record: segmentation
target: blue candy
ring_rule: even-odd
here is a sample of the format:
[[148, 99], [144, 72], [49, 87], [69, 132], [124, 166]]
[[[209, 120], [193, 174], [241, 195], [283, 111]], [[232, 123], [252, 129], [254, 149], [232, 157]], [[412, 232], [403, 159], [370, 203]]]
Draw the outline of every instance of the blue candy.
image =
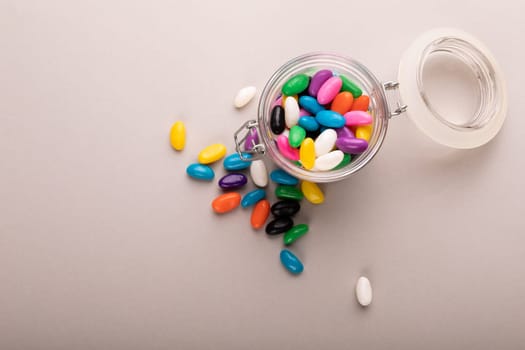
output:
[[321, 111], [325, 110], [325, 108], [319, 104], [316, 98], [310, 96], [304, 95], [306, 96], [301, 96], [299, 99], [299, 104], [302, 108], [311, 113], [315, 115]]
[[281, 169], [276, 169], [271, 172], [270, 177], [272, 181], [278, 184], [294, 186], [298, 184], [299, 180]]
[[266, 191], [263, 189], [256, 189], [244, 195], [241, 202], [241, 206], [244, 208], [254, 205], [258, 202], [266, 197]]
[[316, 114], [315, 118], [318, 123], [324, 126], [332, 128], [340, 128], [344, 126], [345, 124], [345, 118], [340, 114], [334, 111], [328, 110], [323, 110]]
[[280, 260], [283, 266], [291, 273], [295, 275], [297, 275], [301, 273], [304, 269], [304, 267], [302, 263], [293, 253], [286, 249], [283, 249], [280, 254]]
[[214, 177], [214, 173], [213, 169], [206, 165], [196, 163], [189, 165], [186, 170], [186, 173], [191, 177], [195, 179], [207, 181], [211, 181]]
[[[223, 165], [226, 170], [231, 171], [235, 171], [242, 170], [247, 168], [251, 165], [251, 161], [243, 161], [237, 153], [233, 153], [225, 158], [223, 162]], [[243, 156], [247, 158], [252, 158], [252, 155], [247, 153], [243, 153]]]
[[304, 116], [299, 118], [298, 125], [300, 126], [307, 131], [315, 131], [319, 129], [319, 124], [316, 120], [315, 117], [308, 116]]

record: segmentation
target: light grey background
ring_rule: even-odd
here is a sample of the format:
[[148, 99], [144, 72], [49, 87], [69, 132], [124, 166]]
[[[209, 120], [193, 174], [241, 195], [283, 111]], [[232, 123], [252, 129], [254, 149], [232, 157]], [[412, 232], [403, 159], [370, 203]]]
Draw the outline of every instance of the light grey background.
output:
[[[523, 1], [261, 1], [21, 1], [0, 0], [0, 349], [522, 349], [525, 345], [525, 226], [524, 221], [525, 131], [523, 20]], [[507, 76], [510, 99], [508, 119], [498, 137], [485, 147], [469, 151], [453, 151], [429, 142], [404, 116], [392, 120], [384, 147], [370, 165], [350, 180], [325, 186], [327, 202], [318, 208], [306, 203], [298, 221], [310, 223], [312, 231], [292, 248], [305, 263], [305, 273], [294, 279], [279, 264], [280, 238], [270, 239], [262, 232], [251, 231], [248, 211], [242, 210], [220, 217], [211, 214], [210, 201], [218, 192], [216, 185], [191, 182], [184, 171], [202, 147], [213, 142], [225, 142], [232, 151], [232, 132], [245, 120], [255, 116], [256, 102], [241, 112], [232, 109], [232, 98], [240, 87], [253, 84], [261, 89], [269, 75], [288, 58], [313, 50], [332, 50], [362, 60], [381, 80], [396, 79], [397, 63], [403, 51], [421, 31], [440, 26], [459, 27], [479, 37], [493, 51]], [[374, 288], [374, 304], [364, 311], [356, 304], [353, 291], [355, 281], [361, 273], [369, 277]], [[172, 122], [184, 119], [189, 133], [186, 150], [179, 154], [170, 149], [167, 136]]]

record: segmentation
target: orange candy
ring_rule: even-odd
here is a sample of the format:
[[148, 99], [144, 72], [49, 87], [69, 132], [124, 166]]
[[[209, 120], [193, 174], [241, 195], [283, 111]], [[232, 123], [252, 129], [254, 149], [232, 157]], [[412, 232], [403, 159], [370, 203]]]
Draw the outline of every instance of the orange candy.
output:
[[264, 226], [264, 225], [266, 221], [269, 216], [270, 210], [270, 204], [268, 200], [263, 199], [256, 204], [253, 209], [251, 217], [251, 224], [254, 229], [259, 229]]
[[361, 96], [355, 99], [351, 108], [352, 111], [368, 111], [369, 104], [370, 100], [368, 96], [364, 95], [361, 95]]
[[215, 212], [220, 214], [228, 212], [238, 207], [241, 201], [241, 195], [236, 192], [229, 192], [231, 193], [226, 193], [219, 196], [214, 199], [212, 203], [212, 207]]
[[352, 107], [354, 100], [353, 96], [350, 92], [344, 91], [336, 95], [331, 105], [331, 110], [336, 112], [342, 115], [348, 112]]

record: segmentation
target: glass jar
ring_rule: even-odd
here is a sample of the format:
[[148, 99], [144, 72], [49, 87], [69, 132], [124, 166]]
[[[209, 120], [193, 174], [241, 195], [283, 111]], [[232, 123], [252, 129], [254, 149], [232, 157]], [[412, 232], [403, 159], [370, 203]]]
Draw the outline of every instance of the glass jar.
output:
[[[256, 158], [268, 155], [276, 165], [292, 175], [304, 180], [318, 183], [333, 182], [347, 178], [361, 169], [370, 162], [380, 149], [387, 132], [389, 118], [406, 112], [420, 130], [439, 143], [456, 148], [473, 148], [484, 144], [493, 138], [500, 129], [505, 118], [507, 106], [507, 95], [504, 80], [496, 61], [482, 43], [470, 35], [455, 29], [443, 28], [425, 33], [418, 38], [405, 53], [400, 63], [398, 81], [382, 83], [362, 64], [350, 58], [337, 54], [321, 52], [311, 53], [294, 58], [279, 68], [268, 81], [259, 99], [258, 118], [247, 122], [235, 133], [235, 142], [238, 154], [243, 157], [243, 153], [250, 153]], [[305, 170], [283, 156], [279, 151], [276, 144], [277, 135], [273, 134], [270, 127], [270, 117], [272, 107], [279, 96], [281, 87], [290, 77], [303, 73], [311, 76], [320, 69], [329, 69], [336, 75], [344, 75], [357, 84], [370, 99], [369, 112], [373, 117], [373, 130], [367, 151], [353, 158], [349, 164], [343, 168], [324, 172]], [[479, 89], [478, 100], [474, 113], [469, 113], [460, 120], [451, 120], [436, 107], [428, 95], [428, 79], [425, 79], [426, 70], [431, 62], [435, 62], [438, 57], [444, 69], [455, 61], [465, 66], [472, 74]], [[259, 144], [247, 151], [243, 147], [247, 135], [255, 128], [259, 136]]]

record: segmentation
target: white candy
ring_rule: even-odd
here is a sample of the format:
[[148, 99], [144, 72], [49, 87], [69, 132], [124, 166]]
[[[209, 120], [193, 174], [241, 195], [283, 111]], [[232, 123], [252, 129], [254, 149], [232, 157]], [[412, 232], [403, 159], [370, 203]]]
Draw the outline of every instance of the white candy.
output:
[[335, 151], [330, 152], [321, 156], [317, 158], [314, 164], [314, 169], [317, 171], [325, 171], [330, 170], [334, 168], [342, 161], [344, 157], [344, 153], [343, 152], [339, 150], [335, 150]]
[[234, 99], [234, 104], [236, 108], [241, 108], [248, 104], [253, 98], [255, 96], [256, 92], [256, 87], [252, 86], [248, 86], [239, 90]]
[[297, 125], [299, 118], [300, 113], [300, 109], [296, 99], [294, 97], [288, 96], [285, 100], [284, 108], [285, 112], [285, 123], [288, 128], [290, 128], [296, 125]]
[[372, 299], [372, 290], [370, 282], [366, 277], [361, 276], [357, 281], [355, 289], [356, 296], [358, 301], [360, 305], [364, 306], [368, 306], [371, 303]]
[[316, 138], [315, 143], [315, 152], [317, 157], [324, 155], [331, 151], [334, 147], [337, 139], [337, 132], [332, 129], [326, 129]]
[[266, 187], [268, 184], [268, 175], [265, 164], [262, 160], [253, 160], [250, 166], [250, 175], [255, 185], [259, 187]]

